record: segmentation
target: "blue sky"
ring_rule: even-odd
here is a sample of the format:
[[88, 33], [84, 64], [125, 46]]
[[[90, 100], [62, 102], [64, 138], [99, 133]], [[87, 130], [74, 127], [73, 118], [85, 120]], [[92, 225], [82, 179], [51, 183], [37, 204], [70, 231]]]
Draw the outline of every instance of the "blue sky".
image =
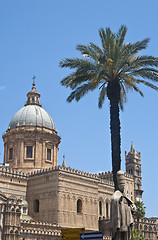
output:
[[[113, 31], [117, 31], [121, 24], [127, 25], [128, 29], [126, 42], [134, 42], [148, 37], [151, 39], [147, 50], [143, 54], [158, 56], [158, 42], [157, 19], [158, 0], [149, 1], [145, 0], [135, 1], [113, 0], [109, 1], [103, 0], [66, 0], [6, 0], [0, 2], [0, 70], [0, 94], [1, 110], [0, 127], [1, 135], [4, 134], [12, 117], [26, 103], [26, 94], [31, 88], [33, 75], [37, 75], [36, 82], [37, 89], [41, 94], [41, 98], [42, 106], [47, 110], [54, 120], [58, 132], [62, 139], [59, 152], [59, 164], [61, 164], [63, 154], [65, 154], [67, 166], [89, 172], [93, 172], [108, 171], [112, 169], [111, 164], [111, 155], [109, 121], [109, 104], [107, 100], [102, 109], [98, 109], [98, 90], [91, 93], [86, 96], [79, 102], [66, 103], [66, 99], [71, 91], [61, 86], [60, 80], [67, 75], [70, 71], [66, 69], [59, 69], [59, 61], [66, 57], [80, 57], [79, 52], [76, 51], [76, 45], [80, 43], [85, 44], [92, 42], [100, 45], [98, 30], [101, 27], [110, 27]], [[131, 141], [133, 140], [135, 149], [141, 152], [142, 159], [143, 195], [144, 202], [147, 208], [146, 213], [147, 217], [154, 216], [158, 216], [157, 200], [158, 196], [157, 185], [158, 163], [157, 151], [158, 147], [158, 110], [157, 106], [158, 98], [158, 93], [151, 89], [141, 86], [145, 96], [144, 98], [133, 92], [128, 94], [128, 101], [125, 106], [124, 111], [121, 115], [122, 159], [122, 169], [125, 170], [125, 165], [124, 152], [130, 150]], [[3, 142], [1, 139], [0, 143], [1, 163], [3, 160]]]

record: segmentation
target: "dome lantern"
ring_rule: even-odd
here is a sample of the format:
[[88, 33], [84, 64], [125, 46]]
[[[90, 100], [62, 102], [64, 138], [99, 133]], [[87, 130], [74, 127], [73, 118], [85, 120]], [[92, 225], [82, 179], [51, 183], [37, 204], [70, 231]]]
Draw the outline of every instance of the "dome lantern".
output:
[[41, 106], [40, 103], [39, 99], [40, 97], [40, 92], [39, 94], [36, 90], [35, 83], [34, 81], [32, 85], [32, 90], [31, 91], [27, 93], [27, 101], [25, 105], [25, 106], [30, 105], [36, 105]]

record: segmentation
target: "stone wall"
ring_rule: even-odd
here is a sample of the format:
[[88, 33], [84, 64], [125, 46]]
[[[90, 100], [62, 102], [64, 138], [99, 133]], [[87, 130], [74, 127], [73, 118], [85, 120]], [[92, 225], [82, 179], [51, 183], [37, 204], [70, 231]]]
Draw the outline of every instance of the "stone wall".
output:
[[43, 222], [29, 221], [24, 220], [22, 221], [21, 222], [21, 230], [20, 239], [24, 240], [28, 240], [32, 239], [37, 240], [35, 239], [52, 240], [60, 240], [61, 238], [61, 232], [59, 228], [55, 225]]
[[[97, 174], [92, 174], [69, 168], [59, 166], [54, 168], [47, 169], [34, 172], [29, 177], [28, 182], [27, 199], [29, 207], [29, 215], [34, 219], [38, 221], [44, 221], [52, 223], [56, 222], [59, 225], [63, 228], [74, 227], [84, 227], [88, 230], [98, 230], [98, 221], [100, 216], [110, 217], [110, 199], [113, 193], [114, 189], [113, 183], [105, 179], [100, 179]], [[35, 208], [34, 204], [39, 203], [39, 208], [37, 212]]]
[[25, 173], [19, 172], [8, 167], [0, 167], [0, 191], [7, 197], [14, 196], [18, 198], [24, 198], [26, 197], [27, 181], [28, 175]]

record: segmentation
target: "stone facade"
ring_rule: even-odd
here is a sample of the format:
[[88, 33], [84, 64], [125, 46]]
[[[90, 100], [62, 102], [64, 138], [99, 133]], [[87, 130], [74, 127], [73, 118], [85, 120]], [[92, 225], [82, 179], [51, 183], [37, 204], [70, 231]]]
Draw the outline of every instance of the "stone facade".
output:
[[[85, 228], [86, 231], [103, 231], [106, 239], [110, 239], [110, 199], [114, 191], [113, 177], [111, 172], [105, 172], [97, 174], [92, 174], [66, 167], [65, 158], [62, 166], [58, 166], [58, 146], [60, 142], [60, 138], [57, 133], [53, 120], [47, 112], [41, 107], [39, 99], [40, 95], [36, 90], [34, 82], [32, 89], [27, 95], [27, 100], [26, 105], [22, 109], [18, 111], [12, 119], [6, 132], [3, 136], [4, 144], [4, 165], [0, 167], [0, 190], [1, 226], [0, 230], [1, 238], [5, 240], [52, 239], [56, 240], [61, 239], [61, 229], [66, 228]], [[140, 153], [136, 152], [132, 144], [131, 149], [129, 153], [125, 155], [126, 159], [126, 187], [125, 189], [126, 195], [134, 201], [138, 198], [142, 199], [141, 174], [141, 162]], [[144, 233], [146, 239], [155, 239], [155, 223], [151, 220], [143, 219], [140, 225]]]
[[[52, 167], [57, 166], [58, 162], [58, 145], [60, 141], [60, 137], [53, 131], [45, 128], [40, 128], [36, 126], [17, 126], [16, 128], [7, 130], [6, 134], [3, 135], [4, 145], [4, 163], [8, 163], [12, 169], [16, 169], [24, 171], [30, 171], [34, 169], [40, 169]], [[32, 147], [32, 157], [27, 157], [27, 147]], [[51, 152], [51, 156], [49, 160], [47, 158], [47, 152], [48, 148]], [[13, 154], [13, 156], [11, 160], [10, 158], [10, 152], [12, 148]]]
[[[103, 180], [97, 175], [86, 173], [69, 168], [61, 167], [60, 166], [55, 168], [35, 173], [29, 176], [28, 182], [28, 186], [27, 199], [29, 206], [29, 215], [33, 217], [36, 220], [44, 221], [53, 223], [54, 222], [63, 228], [68, 228], [72, 227], [76, 228], [85, 228], [90, 231], [94, 230], [98, 230], [98, 216], [104, 216], [109, 219], [110, 215], [110, 198], [113, 193], [114, 189], [113, 183], [107, 180]], [[39, 210], [35, 212], [34, 203], [35, 205], [38, 199], [39, 205]]]
[[7, 240], [15, 239], [16, 240], [20, 239], [20, 234], [21, 226], [20, 222], [21, 210], [21, 200], [14, 197], [10, 197], [8, 198], [4, 195], [1, 192], [0, 197], [0, 202], [1, 216], [0, 220], [1, 224], [0, 233], [0, 239]]
[[[156, 240], [157, 238], [157, 233], [156, 220], [151, 218], [142, 218], [141, 220], [140, 218], [139, 224], [139, 228], [142, 232], [145, 238], [145, 240], [150, 240], [148, 239]], [[135, 229], [137, 226], [137, 222], [135, 225]]]

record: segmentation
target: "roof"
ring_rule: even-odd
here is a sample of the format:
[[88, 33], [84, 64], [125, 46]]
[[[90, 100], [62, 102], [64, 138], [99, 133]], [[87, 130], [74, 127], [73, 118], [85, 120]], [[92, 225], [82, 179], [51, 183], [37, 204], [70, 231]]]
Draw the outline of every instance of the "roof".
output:
[[56, 130], [54, 122], [52, 118], [48, 113], [48, 112], [38, 105], [27, 105], [22, 108], [17, 112], [15, 114], [11, 120], [9, 124], [9, 128], [13, 128], [19, 126], [33, 126], [44, 127], [53, 130], [57, 131]]
[[52, 118], [48, 113], [48, 112], [43, 109], [40, 104], [39, 97], [40, 99], [40, 92], [39, 94], [36, 90], [35, 83], [33, 82], [32, 90], [31, 91], [27, 93], [27, 100], [26, 105], [17, 112], [15, 114], [11, 120], [8, 128], [13, 128], [19, 126], [29, 126], [42, 127], [47, 128], [52, 130], [57, 131], [55, 127], [55, 126], [54, 122]]

